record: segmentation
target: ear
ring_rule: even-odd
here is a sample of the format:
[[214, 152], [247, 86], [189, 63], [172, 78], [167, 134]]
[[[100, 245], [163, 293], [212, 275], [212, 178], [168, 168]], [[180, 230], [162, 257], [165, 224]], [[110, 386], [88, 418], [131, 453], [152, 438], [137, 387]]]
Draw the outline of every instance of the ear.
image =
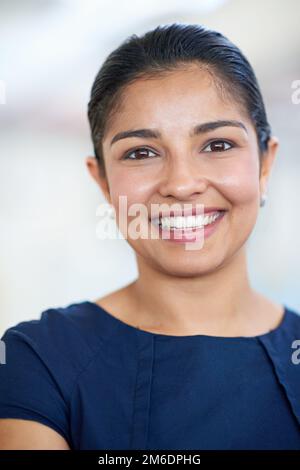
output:
[[271, 172], [278, 148], [279, 144], [278, 138], [272, 135], [268, 142], [268, 146], [267, 148], [261, 157], [260, 183], [260, 193], [262, 194], [266, 193], [268, 181], [270, 177]]
[[110, 204], [111, 202], [110, 193], [107, 178], [103, 171], [99, 166], [98, 160], [94, 157], [93, 156], [89, 156], [87, 157], [86, 158], [86, 165], [89, 172], [92, 177], [96, 182], [102, 191], [106, 199]]

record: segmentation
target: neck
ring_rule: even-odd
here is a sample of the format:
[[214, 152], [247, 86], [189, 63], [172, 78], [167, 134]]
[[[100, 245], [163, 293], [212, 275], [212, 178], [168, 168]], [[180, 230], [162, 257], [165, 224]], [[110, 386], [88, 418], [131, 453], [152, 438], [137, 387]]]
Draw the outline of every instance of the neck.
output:
[[150, 328], [170, 334], [205, 334], [225, 336], [230, 335], [238, 335], [242, 332], [248, 331], [249, 325], [253, 324], [256, 309], [261, 298], [251, 287], [248, 276], [245, 249], [240, 249], [227, 264], [210, 273], [193, 277], [177, 277], [155, 269], [138, 256], [137, 261], [139, 275], [136, 281], [130, 285], [130, 295], [135, 304], [135, 309], [138, 313], [138, 323], [140, 328], [145, 329]]

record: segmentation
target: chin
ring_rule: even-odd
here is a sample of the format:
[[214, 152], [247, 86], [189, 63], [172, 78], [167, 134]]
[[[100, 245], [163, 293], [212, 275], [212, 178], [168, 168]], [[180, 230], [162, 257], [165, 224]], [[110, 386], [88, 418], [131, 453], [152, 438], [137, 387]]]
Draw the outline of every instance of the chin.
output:
[[195, 251], [185, 251], [182, 257], [179, 255], [174, 258], [174, 255], [166, 256], [162, 256], [152, 262], [157, 265], [159, 270], [171, 276], [184, 277], [188, 278], [193, 277], [198, 277], [212, 272], [219, 268], [224, 259], [221, 254], [218, 256], [210, 254], [209, 256], [203, 256], [201, 260], [201, 249], [198, 256], [195, 255]]

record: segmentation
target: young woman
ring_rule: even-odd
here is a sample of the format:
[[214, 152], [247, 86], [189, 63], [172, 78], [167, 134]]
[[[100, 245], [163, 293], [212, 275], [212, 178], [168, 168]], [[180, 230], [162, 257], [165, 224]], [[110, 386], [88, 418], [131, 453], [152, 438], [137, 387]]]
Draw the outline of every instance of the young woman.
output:
[[[128, 232], [127, 241], [136, 253], [138, 277], [134, 282], [99, 299], [86, 301], [44, 311], [39, 320], [22, 322], [7, 330], [2, 338], [6, 345], [7, 361], [0, 369], [0, 448], [94, 449], [300, 449], [300, 367], [296, 349], [300, 335], [300, 315], [285, 305], [278, 305], [252, 288], [247, 273], [246, 243], [254, 228], [260, 207], [264, 204], [269, 178], [278, 146], [278, 139], [272, 135], [260, 90], [253, 69], [241, 51], [221, 34], [198, 25], [172, 24], [158, 27], [142, 36], [131, 36], [109, 55], [95, 78], [88, 110], [95, 155], [86, 159], [88, 169], [118, 217], [121, 211], [121, 197], [126, 197], [128, 209], [136, 203], [147, 209], [143, 224], [159, 237], [135, 237]], [[129, 223], [135, 219], [128, 210], [126, 217]], [[174, 203], [178, 209], [167, 213]]]

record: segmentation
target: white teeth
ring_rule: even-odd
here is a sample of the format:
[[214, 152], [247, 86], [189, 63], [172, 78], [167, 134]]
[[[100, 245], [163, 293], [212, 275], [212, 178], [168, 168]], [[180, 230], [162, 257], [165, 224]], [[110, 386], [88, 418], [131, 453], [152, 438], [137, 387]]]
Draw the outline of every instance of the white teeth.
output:
[[[201, 227], [207, 225], [211, 223], [215, 220], [221, 215], [219, 211], [212, 214], [204, 216], [200, 215], [183, 217], [182, 216], [170, 217], [164, 217], [160, 219], [159, 224], [163, 229], [171, 229], [194, 228]], [[158, 224], [158, 220], [156, 220], [156, 224]]]

